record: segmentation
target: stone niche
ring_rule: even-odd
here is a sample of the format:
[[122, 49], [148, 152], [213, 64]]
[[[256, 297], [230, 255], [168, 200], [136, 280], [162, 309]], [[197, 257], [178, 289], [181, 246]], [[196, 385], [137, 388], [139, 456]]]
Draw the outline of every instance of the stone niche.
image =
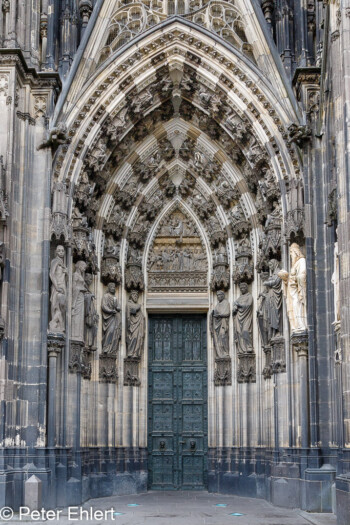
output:
[[149, 253], [148, 262], [148, 291], [153, 292], [208, 292], [208, 264], [206, 252], [203, 243], [196, 226], [183, 210], [176, 208], [164, 217], [155, 234], [154, 241]]

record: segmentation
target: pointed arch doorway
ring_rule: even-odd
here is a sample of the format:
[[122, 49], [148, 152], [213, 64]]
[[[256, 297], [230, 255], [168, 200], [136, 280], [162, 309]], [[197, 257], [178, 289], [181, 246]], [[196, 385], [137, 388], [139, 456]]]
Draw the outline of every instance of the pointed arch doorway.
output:
[[207, 487], [208, 416], [207, 411], [207, 322], [206, 314], [155, 314], [149, 316], [149, 365], [148, 440], [149, 488], [155, 490], [201, 490]]

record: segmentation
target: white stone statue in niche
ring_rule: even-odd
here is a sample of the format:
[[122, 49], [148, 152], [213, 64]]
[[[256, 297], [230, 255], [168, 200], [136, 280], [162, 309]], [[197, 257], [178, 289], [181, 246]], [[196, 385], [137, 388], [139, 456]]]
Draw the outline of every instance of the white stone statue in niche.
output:
[[284, 294], [286, 298], [287, 306], [287, 310], [292, 332], [303, 332], [307, 331], [307, 310], [306, 287], [306, 260], [298, 244], [294, 243], [290, 246], [291, 268], [289, 273], [283, 269], [277, 274], [282, 280], [284, 284]]

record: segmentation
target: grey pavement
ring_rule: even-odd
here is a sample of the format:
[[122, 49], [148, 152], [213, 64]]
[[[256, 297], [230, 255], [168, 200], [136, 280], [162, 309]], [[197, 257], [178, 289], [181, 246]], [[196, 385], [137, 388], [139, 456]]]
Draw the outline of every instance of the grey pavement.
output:
[[[275, 507], [263, 500], [227, 495], [212, 494], [205, 492], [191, 492], [171, 491], [165, 492], [151, 491], [144, 494], [110, 497], [90, 500], [83, 505], [82, 509], [89, 511], [80, 517], [80, 507], [71, 508], [71, 516], [68, 515], [68, 508], [60, 511], [59, 519], [33, 520], [23, 516], [20, 521], [17, 514], [13, 519], [5, 522], [18, 525], [26, 522], [59, 525], [72, 525], [80, 522], [94, 524], [141, 525], [282, 525], [336, 525], [336, 517], [332, 514], [310, 514], [297, 509], [287, 509]], [[91, 519], [91, 512], [101, 511], [101, 515]]]

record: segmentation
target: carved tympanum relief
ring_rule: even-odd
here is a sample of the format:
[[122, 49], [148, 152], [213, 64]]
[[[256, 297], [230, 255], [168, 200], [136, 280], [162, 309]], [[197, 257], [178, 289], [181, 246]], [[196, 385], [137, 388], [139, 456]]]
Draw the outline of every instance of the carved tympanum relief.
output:
[[163, 219], [156, 234], [148, 259], [148, 290], [153, 291], [163, 292], [176, 291], [207, 291], [207, 276], [208, 264], [205, 250], [195, 224], [182, 210], [176, 209]]

